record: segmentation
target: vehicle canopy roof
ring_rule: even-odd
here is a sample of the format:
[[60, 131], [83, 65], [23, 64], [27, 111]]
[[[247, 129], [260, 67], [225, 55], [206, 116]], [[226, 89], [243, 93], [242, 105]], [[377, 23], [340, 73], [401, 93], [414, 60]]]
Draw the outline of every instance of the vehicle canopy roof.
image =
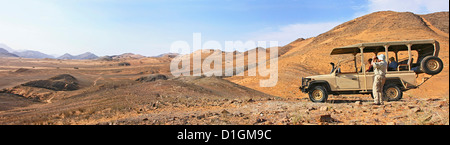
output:
[[[407, 45], [411, 43], [411, 50], [417, 50], [420, 54], [427, 55], [432, 54], [435, 52], [435, 48], [438, 52], [439, 47], [438, 43], [436, 40], [432, 39], [427, 39], [429, 40], [415, 40], [401, 41], [383, 42], [361, 43], [353, 45], [336, 48], [333, 49], [330, 55], [351, 54], [361, 53], [360, 52], [360, 47], [364, 47], [364, 53], [375, 52], [384, 52], [385, 50], [384, 46], [388, 44], [388, 51], [408, 51], [408, 49]], [[435, 47], [436, 44], [436, 49]]]

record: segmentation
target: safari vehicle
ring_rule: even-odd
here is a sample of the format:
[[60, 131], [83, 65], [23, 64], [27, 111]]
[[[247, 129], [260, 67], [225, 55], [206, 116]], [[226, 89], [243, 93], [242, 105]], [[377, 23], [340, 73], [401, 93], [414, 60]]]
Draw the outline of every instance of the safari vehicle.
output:
[[[388, 58], [395, 57], [395, 61], [399, 63], [397, 68], [388, 70], [386, 74], [386, 81], [384, 87], [384, 98], [390, 101], [396, 101], [401, 99], [404, 91], [416, 88], [425, 82], [430, 77], [424, 79], [420, 84], [417, 84], [416, 79], [419, 74], [425, 73], [432, 76], [441, 72], [443, 68], [443, 62], [438, 56], [440, 47], [438, 42], [434, 40], [413, 40], [409, 41], [382, 42], [368, 43], [362, 43], [333, 49], [330, 55], [353, 55], [352, 59], [345, 61], [339, 61], [335, 66], [333, 62], [331, 74], [324, 75], [310, 76], [302, 79], [300, 90], [305, 93], [308, 93], [311, 101], [316, 102], [326, 102], [329, 94], [337, 95], [344, 94], [372, 94], [372, 90], [374, 73], [365, 71], [366, 66], [371, 64], [365, 64], [369, 56], [375, 56], [382, 52], [386, 57], [385, 61], [389, 62]], [[341, 72], [342, 63], [349, 63], [347, 62], [354, 63], [349, 66], [354, 65], [354, 70], [351, 66], [351, 72]], [[405, 60], [400, 62], [399, 61], [399, 53], [404, 53]], [[361, 67], [357, 67], [357, 61], [362, 61], [359, 63]], [[413, 53], [418, 55], [413, 59]], [[357, 60], [357, 54], [360, 59], [361, 60]], [[362, 69], [358, 72], [358, 68]], [[389, 56], [389, 54], [393, 55], [395, 56]]]

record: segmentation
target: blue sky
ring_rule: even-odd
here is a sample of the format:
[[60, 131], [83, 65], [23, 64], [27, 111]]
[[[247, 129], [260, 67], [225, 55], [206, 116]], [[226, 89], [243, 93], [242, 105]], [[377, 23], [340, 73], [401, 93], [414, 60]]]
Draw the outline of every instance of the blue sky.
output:
[[406, 11], [422, 14], [448, 10], [449, 0], [350, 0], [346, 1], [330, 0], [230, 0], [81, 0], [0, 0], [0, 42], [16, 50], [37, 50], [48, 54], [61, 55], [65, 53], [80, 54], [88, 51], [100, 55], [112, 55], [130, 52], [150, 56], [168, 52], [172, 42], [180, 40], [192, 42], [192, 33], [201, 33], [203, 42], [213, 40], [223, 43], [227, 41], [278, 41], [281, 46], [301, 37], [306, 38], [315, 36], [328, 30], [342, 23], [372, 12], [383, 10]]

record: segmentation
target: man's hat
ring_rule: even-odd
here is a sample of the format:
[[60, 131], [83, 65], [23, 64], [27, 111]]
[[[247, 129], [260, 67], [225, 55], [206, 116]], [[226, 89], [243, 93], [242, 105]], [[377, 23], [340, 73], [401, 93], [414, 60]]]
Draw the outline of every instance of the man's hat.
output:
[[385, 55], [383, 54], [381, 54], [376, 57], [380, 60], [385, 60]]

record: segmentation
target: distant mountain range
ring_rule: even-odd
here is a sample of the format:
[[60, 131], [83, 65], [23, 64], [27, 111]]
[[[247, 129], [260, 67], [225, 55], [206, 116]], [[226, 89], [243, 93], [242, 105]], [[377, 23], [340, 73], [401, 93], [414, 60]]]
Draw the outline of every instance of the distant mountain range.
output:
[[12, 53], [20, 57], [27, 58], [36, 58], [40, 59], [47, 58], [55, 58], [54, 56], [42, 53], [38, 51], [26, 50], [27, 51], [15, 52]]
[[163, 53], [165, 54], [161, 54], [157, 56], [154, 57], [168, 57], [173, 58], [179, 55], [178, 53]]
[[74, 56], [70, 54], [67, 53], [59, 57], [56, 58], [59, 59], [95, 59], [99, 58], [98, 56], [92, 53], [88, 52], [78, 55]]
[[[120, 59], [138, 59], [147, 57], [137, 54], [130, 53], [126, 53], [119, 55], [106, 56], [100, 57], [90, 52], [88, 52], [78, 55], [72, 55], [68, 53], [65, 53], [65, 54], [58, 57], [52, 56], [54, 55], [49, 55], [38, 51], [28, 50], [20, 51], [16, 51], [13, 49], [4, 44], [0, 43], [0, 57], [16, 57], [29, 58], [42, 59], [46, 58], [57, 59], [77, 59], [81, 60], [86, 59], [103, 59], [107, 60]], [[179, 55], [180, 54], [174, 53], [166, 53], [153, 57], [166, 57], [173, 58]]]
[[[37, 51], [29, 50], [19, 51], [15, 51], [6, 45], [1, 43], [0, 44], [0, 57], [13, 57], [32, 58], [42, 59], [45, 58], [55, 58], [55, 56], [50, 55]], [[90, 52], [87, 52], [82, 54], [74, 56], [70, 54], [67, 53], [59, 57], [56, 58], [58, 59], [95, 59], [99, 58], [98, 56]]]
[[17, 55], [10, 53], [5, 49], [0, 47], [0, 57], [19, 57]]

